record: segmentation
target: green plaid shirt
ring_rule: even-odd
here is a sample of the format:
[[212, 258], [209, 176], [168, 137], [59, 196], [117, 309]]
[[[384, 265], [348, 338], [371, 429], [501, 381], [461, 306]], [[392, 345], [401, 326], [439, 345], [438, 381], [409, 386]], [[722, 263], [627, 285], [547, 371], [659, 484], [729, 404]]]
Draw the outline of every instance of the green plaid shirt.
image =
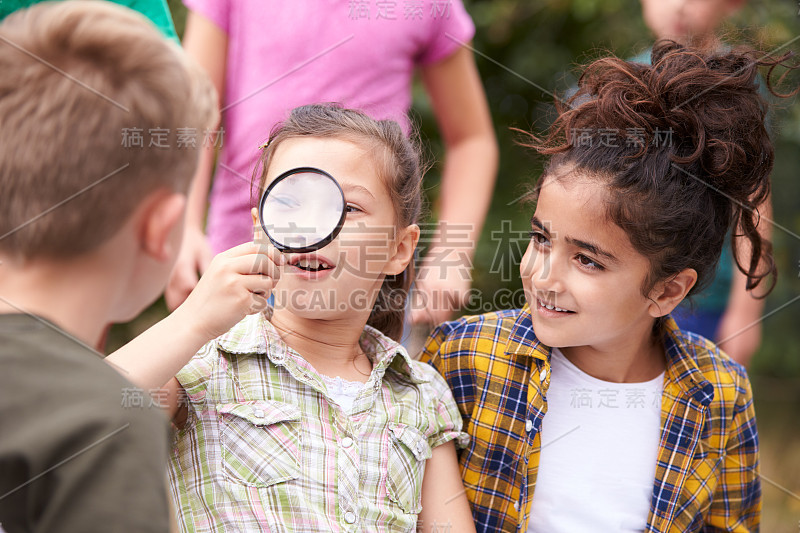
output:
[[206, 345], [177, 376], [189, 400], [189, 419], [176, 436], [169, 470], [173, 497], [183, 531], [266, 531], [275, 532], [414, 531], [421, 506], [421, 487], [425, 463], [436, 446], [457, 438], [465, 443], [460, 413], [443, 378], [430, 366], [411, 360], [403, 347], [367, 326], [360, 343], [373, 362], [372, 373], [348, 414], [329, 397], [322, 377], [298, 353], [285, 345], [264, 315], [253, 315], [242, 321], [228, 333]]
[[[525, 308], [462, 318], [439, 326], [428, 339], [422, 359], [430, 361], [446, 378], [454, 394], [471, 439], [468, 447], [460, 453], [462, 476], [479, 532], [514, 532], [526, 530], [534, 497], [541, 445], [540, 429], [547, 410], [546, 396], [550, 378], [550, 348], [540, 343], [534, 333], [530, 309]], [[706, 531], [757, 532], [761, 508], [760, 480], [758, 474], [758, 439], [751, 388], [745, 370], [720, 352], [714, 344], [694, 334], [682, 332], [670, 317], [663, 326], [662, 334], [667, 361], [661, 405], [661, 434], [646, 532], [680, 533]]]

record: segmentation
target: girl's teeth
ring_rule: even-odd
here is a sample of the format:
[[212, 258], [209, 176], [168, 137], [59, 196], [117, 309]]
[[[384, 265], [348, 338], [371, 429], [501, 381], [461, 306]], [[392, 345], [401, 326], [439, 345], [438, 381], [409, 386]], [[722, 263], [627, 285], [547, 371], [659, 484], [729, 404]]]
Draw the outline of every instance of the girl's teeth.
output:
[[319, 270], [328, 266], [324, 265], [321, 261], [315, 259], [309, 260], [305, 259], [297, 260], [296, 266], [305, 269], [315, 270]]
[[550, 310], [555, 310], [559, 312], [568, 312], [568, 310], [564, 309], [551, 305], [542, 303], [541, 305], [547, 309]]

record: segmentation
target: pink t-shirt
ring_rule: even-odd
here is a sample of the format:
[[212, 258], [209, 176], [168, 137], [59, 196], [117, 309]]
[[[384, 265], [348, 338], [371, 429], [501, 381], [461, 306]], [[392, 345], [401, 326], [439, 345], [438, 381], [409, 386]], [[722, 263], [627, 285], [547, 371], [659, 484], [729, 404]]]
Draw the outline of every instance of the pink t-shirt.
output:
[[229, 35], [223, 110], [224, 133], [220, 158], [211, 194], [207, 230], [212, 250], [219, 252], [252, 239], [251, 206], [251, 180], [260, 145], [268, 139], [271, 129], [295, 107], [311, 103], [338, 102], [348, 107], [361, 109], [377, 119], [393, 118], [408, 128], [407, 112], [411, 103], [411, 84], [415, 67], [445, 59], [474, 36], [474, 26], [460, 0], [183, 0], [189, 9], [208, 18]]

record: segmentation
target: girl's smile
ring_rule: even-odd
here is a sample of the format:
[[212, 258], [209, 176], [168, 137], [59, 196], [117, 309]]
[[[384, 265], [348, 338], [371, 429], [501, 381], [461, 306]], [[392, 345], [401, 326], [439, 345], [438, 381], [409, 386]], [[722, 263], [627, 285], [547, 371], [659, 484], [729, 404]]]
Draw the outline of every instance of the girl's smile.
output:
[[306, 280], [320, 280], [330, 275], [335, 271], [336, 267], [333, 261], [326, 257], [316, 253], [293, 255], [287, 258], [285, 274], [297, 276]]
[[624, 231], [607, 218], [605, 186], [601, 180], [591, 180], [568, 168], [555, 168], [546, 178], [541, 188], [532, 222], [531, 241], [521, 263], [521, 275], [527, 299], [531, 309], [536, 336], [547, 346], [557, 347], [577, 365], [581, 359], [588, 359], [601, 366], [609, 361], [608, 357], [630, 361], [653, 361], [640, 356], [652, 349], [652, 329], [655, 317], [660, 316], [658, 306], [642, 292], [650, 270], [650, 264], [646, 257], [636, 251]]
[[537, 304], [536, 308], [539, 313], [547, 317], [559, 318], [567, 316], [571, 314], [575, 314], [575, 312], [567, 309], [563, 309], [553, 304], [550, 304], [545, 300], [538, 298], [536, 300]]

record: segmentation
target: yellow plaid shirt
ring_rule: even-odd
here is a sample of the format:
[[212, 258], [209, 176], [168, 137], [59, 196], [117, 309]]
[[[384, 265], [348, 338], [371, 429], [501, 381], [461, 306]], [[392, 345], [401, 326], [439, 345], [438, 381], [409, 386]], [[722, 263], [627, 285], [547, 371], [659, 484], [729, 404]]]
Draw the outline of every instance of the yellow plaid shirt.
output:
[[[462, 477], [479, 532], [525, 532], [527, 527], [534, 495], [540, 454], [540, 429], [547, 410], [546, 397], [550, 379], [550, 348], [540, 343], [534, 335], [530, 309], [518, 309], [462, 318], [439, 326], [428, 339], [422, 359], [431, 363], [443, 375], [452, 389], [471, 441], [460, 454]], [[694, 334], [681, 331], [670, 317], [663, 324], [663, 338], [667, 358], [662, 405], [662, 429], [646, 532], [733, 531], [757, 531], [760, 518], [761, 496], [758, 462], [758, 439], [750, 383], [743, 368], [720, 352], [714, 344]]]

